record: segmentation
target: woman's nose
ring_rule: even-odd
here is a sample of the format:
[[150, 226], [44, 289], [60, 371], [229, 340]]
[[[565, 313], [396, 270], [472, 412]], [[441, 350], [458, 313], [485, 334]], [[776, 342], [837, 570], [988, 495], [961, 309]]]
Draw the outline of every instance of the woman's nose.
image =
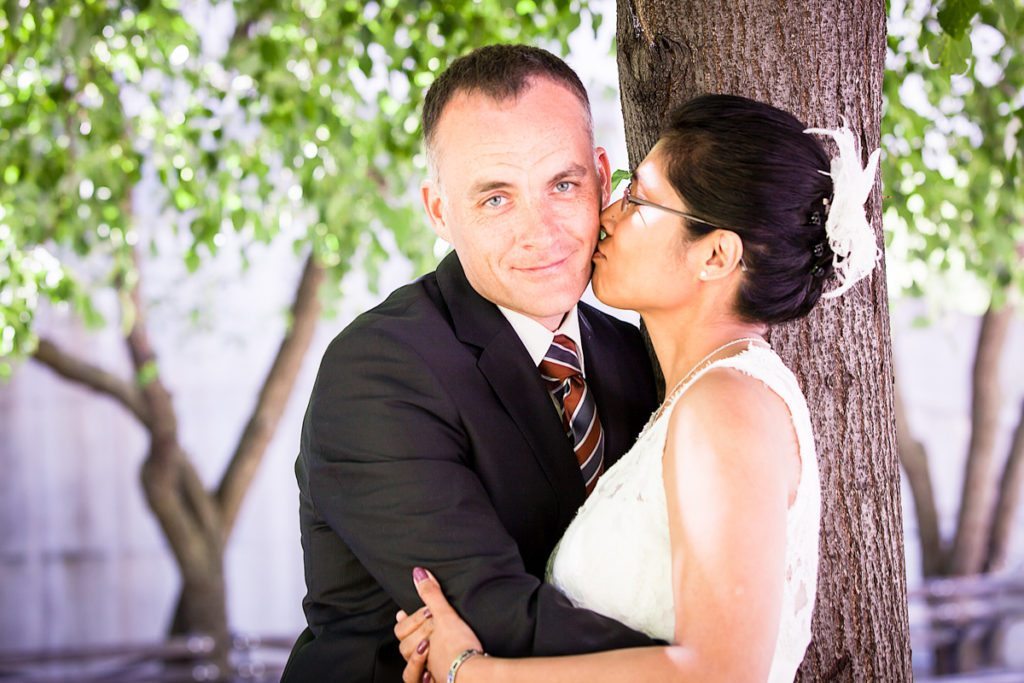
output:
[[600, 226], [603, 231], [609, 235], [613, 233], [616, 224], [619, 218], [621, 201], [614, 201], [607, 206], [600, 214]]

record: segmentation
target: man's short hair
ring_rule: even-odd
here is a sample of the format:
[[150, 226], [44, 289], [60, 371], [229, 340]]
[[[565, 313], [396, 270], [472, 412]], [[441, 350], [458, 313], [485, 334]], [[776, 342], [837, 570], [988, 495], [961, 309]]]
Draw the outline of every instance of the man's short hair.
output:
[[566, 87], [577, 96], [586, 111], [588, 127], [592, 128], [590, 107], [587, 93], [577, 74], [560, 58], [545, 50], [521, 44], [509, 45], [502, 44], [482, 47], [458, 58], [433, 82], [425, 96], [422, 119], [422, 128], [428, 155], [430, 157], [434, 136], [444, 108], [459, 93], [481, 93], [499, 102], [516, 98], [529, 87], [531, 78], [544, 77]]

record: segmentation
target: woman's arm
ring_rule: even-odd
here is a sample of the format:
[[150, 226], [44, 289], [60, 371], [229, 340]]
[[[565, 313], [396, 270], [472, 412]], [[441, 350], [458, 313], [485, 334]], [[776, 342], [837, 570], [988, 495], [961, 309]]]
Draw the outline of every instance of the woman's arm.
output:
[[[533, 681], [577, 683], [581, 680], [614, 682], [661, 683], [668, 680], [721, 681], [736, 680], [701, 669], [695, 662], [688, 662], [686, 649], [678, 646], [624, 649], [583, 655], [513, 659], [479, 656], [467, 660], [458, 671], [456, 683], [495, 683]], [[421, 683], [423, 670], [428, 669], [435, 682], [446, 681], [449, 667], [463, 651], [480, 648], [479, 640], [446, 600], [439, 584], [431, 574], [416, 581], [416, 587], [426, 607], [408, 617], [403, 615], [395, 629], [402, 641], [401, 648], [409, 660], [403, 676], [404, 683]], [[430, 616], [424, 616], [424, 609], [429, 610]], [[423, 648], [416, 649], [422, 643], [428, 643]]]
[[767, 680], [780, 623], [785, 575], [786, 522], [788, 509], [799, 484], [800, 463], [798, 445], [790, 414], [783, 400], [761, 382], [732, 369], [712, 369], [689, 389], [671, 416], [664, 462], [664, 478], [669, 515], [676, 624], [673, 640], [695, 651], [704, 665], [727, 673], [732, 680]]
[[[460, 668], [457, 683], [517, 681], [679, 681], [764, 681], [769, 674], [782, 608], [786, 514], [799, 479], [799, 454], [790, 416], [783, 400], [758, 381], [731, 370], [719, 369], [709, 372], [685, 394], [671, 416], [664, 458], [664, 475], [671, 542], [677, 645], [612, 651], [578, 656], [519, 659], [472, 657]], [[432, 613], [428, 648], [410, 659], [411, 673], [425, 659], [435, 680], [444, 680], [451, 662], [465, 649], [479, 647], [475, 637], [449, 606], [433, 576], [417, 583], [417, 590]]]

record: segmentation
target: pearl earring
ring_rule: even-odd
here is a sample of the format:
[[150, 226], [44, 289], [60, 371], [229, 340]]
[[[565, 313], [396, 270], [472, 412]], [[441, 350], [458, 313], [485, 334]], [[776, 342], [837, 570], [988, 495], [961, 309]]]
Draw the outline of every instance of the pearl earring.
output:
[[699, 276], [701, 280], [706, 280], [708, 277], [708, 273], [706, 270], [702, 270]]

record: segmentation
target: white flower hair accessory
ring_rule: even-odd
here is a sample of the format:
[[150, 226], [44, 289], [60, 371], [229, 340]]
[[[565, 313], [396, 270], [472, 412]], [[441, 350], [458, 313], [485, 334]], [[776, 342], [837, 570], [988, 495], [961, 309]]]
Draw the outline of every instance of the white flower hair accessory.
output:
[[831, 160], [830, 172], [819, 171], [833, 179], [833, 197], [827, 211], [826, 234], [833, 253], [833, 266], [840, 283], [839, 287], [822, 294], [822, 298], [835, 298], [846, 292], [856, 283], [871, 273], [881, 255], [876, 243], [875, 235], [867, 219], [864, 206], [874, 184], [881, 149], [874, 150], [870, 155], [866, 166], [862, 167], [860, 162], [861, 156], [854, 136], [848, 125], [846, 118], [842, 117], [843, 125], [836, 129], [807, 128], [804, 132], [808, 134], [818, 134], [832, 137], [838, 145], [838, 155]]

